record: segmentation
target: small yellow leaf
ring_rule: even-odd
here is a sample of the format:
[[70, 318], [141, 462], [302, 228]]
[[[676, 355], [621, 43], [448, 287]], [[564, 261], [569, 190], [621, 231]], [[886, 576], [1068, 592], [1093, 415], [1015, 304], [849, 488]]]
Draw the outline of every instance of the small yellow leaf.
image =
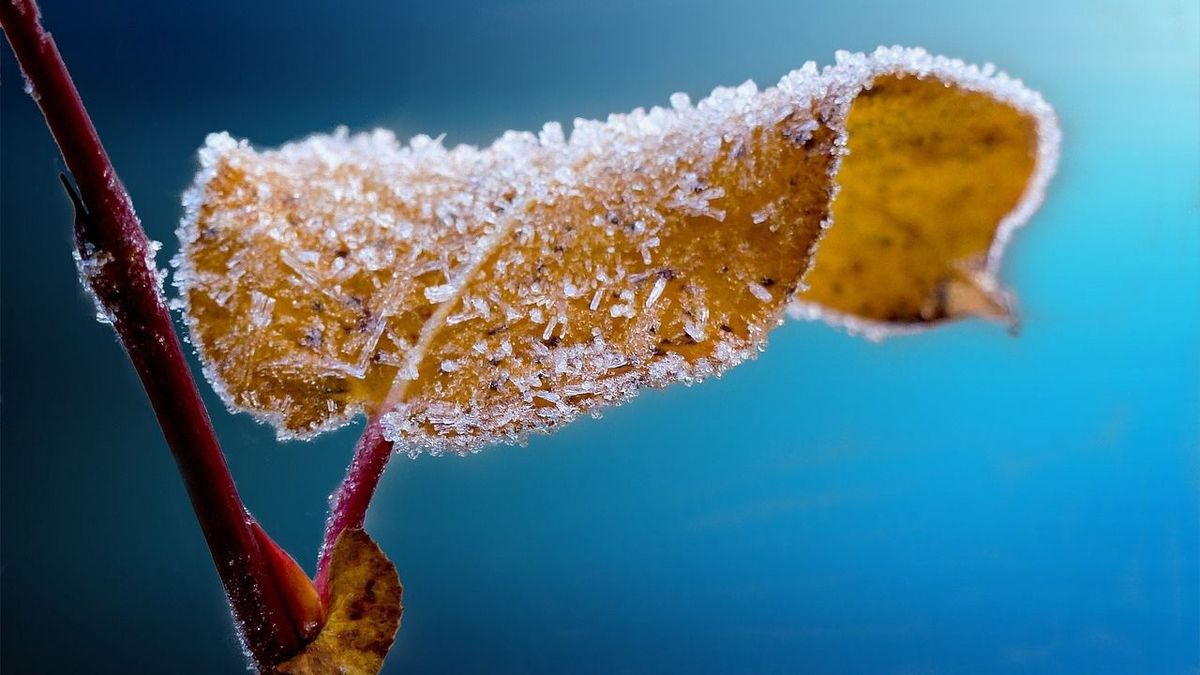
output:
[[330, 578], [325, 623], [313, 641], [306, 645], [301, 653], [275, 668], [280, 673], [299, 675], [372, 675], [379, 672], [400, 625], [402, 588], [395, 567], [370, 537], [361, 529], [344, 530], [335, 543], [330, 562]]
[[1050, 106], [1016, 80], [917, 50], [892, 48], [865, 55], [838, 54], [838, 64], [821, 72], [810, 63], [763, 92], [750, 83], [718, 91], [694, 107], [682, 93], [671, 97], [671, 107], [611, 116], [606, 122], [577, 120], [569, 138], [553, 123], [536, 135], [511, 132], [486, 149], [460, 146], [450, 150], [423, 136], [402, 147], [390, 133], [318, 136], [261, 153], [225, 135], [210, 135], [180, 235], [184, 245], [178, 276], [191, 332], [209, 375], [228, 404], [268, 419], [283, 437], [304, 437], [344, 423], [359, 412], [382, 416], [387, 436], [409, 452], [465, 451], [555, 428], [589, 411], [628, 400], [642, 387], [701, 381], [753, 356], [788, 309], [872, 331], [912, 328], [964, 315], [1008, 317], [1010, 302], [994, 280], [1004, 240], [1036, 208], [1056, 162], [1058, 131]]
[[833, 205], [833, 226], [822, 241], [813, 269], [806, 278], [809, 288], [797, 295], [797, 302], [812, 304], [832, 314], [868, 322], [899, 324], [926, 324], [970, 315], [1008, 319], [1007, 301], [990, 275], [987, 260], [1005, 216], [1014, 211], [1027, 192], [1038, 155], [1038, 119], [984, 92], [946, 86], [941, 80], [892, 75], [879, 78], [852, 103], [846, 123], [849, 153], [837, 174], [841, 190]]

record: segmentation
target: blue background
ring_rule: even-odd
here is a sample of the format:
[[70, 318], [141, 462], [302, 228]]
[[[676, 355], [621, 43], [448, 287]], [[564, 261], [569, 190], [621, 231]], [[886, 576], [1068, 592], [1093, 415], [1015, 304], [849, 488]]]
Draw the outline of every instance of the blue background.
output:
[[[766, 353], [716, 382], [658, 392], [520, 448], [493, 449], [475, 457], [395, 460], [372, 509], [368, 527], [393, 557], [406, 584], [404, 624], [386, 670], [413, 673], [719, 673], [1200, 672], [1200, 10], [1195, 2], [737, 2], [290, 3], [45, 0], [44, 13], [151, 235], [177, 249], [173, 231], [205, 132], [225, 129], [267, 146], [343, 123], [484, 144], [507, 128], [538, 129], [543, 121], [600, 116], [752, 78], [766, 86], [810, 58], [827, 65], [836, 50], [900, 43], [979, 62], [992, 60], [1043, 92], [1063, 118], [1063, 160], [1044, 207], [1014, 242], [1003, 277], [1020, 295], [1024, 329], [1015, 340], [999, 326], [973, 322], [873, 345], [819, 324], [791, 323], [776, 332]], [[70, 261], [69, 208], [54, 177], [62, 165], [4, 47], [0, 168], [2, 235], [2, 657], [5, 673], [236, 673], [245, 667], [203, 540], [143, 395], [109, 328], [95, 323]], [[338, 482], [358, 427], [309, 443], [275, 444], [269, 429], [225, 412], [203, 385], [245, 501], [277, 539], [307, 565], [316, 556], [327, 495]]]

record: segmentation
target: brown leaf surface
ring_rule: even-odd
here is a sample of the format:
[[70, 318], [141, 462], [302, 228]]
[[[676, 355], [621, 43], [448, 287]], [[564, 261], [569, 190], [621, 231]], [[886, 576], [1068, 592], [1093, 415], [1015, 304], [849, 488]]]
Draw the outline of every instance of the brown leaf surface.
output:
[[762, 93], [751, 84], [719, 90], [696, 106], [677, 94], [670, 109], [611, 116], [607, 122], [577, 121], [569, 140], [554, 123], [537, 135], [510, 133], [485, 150], [461, 146], [450, 150], [425, 137], [402, 147], [389, 133], [319, 136], [261, 153], [220, 134], [210, 137], [181, 232], [180, 283], [191, 333], [214, 383], [230, 406], [255, 412], [273, 423], [281, 436], [306, 436], [345, 422], [356, 413], [382, 414], [388, 436], [408, 451], [464, 451], [567, 423], [582, 413], [629, 399], [642, 387], [698, 382], [753, 356], [787, 309], [875, 331], [918, 326], [966, 315], [1007, 316], [1009, 302], [994, 280], [1004, 239], [1035, 209], [1055, 164], [1058, 132], [1049, 106], [1015, 80], [912, 50], [890, 49], [869, 56], [840, 54], [838, 64], [821, 73], [810, 64]]
[[327, 619], [316, 638], [305, 647], [303, 652], [277, 667], [279, 673], [295, 675], [372, 675], [379, 672], [398, 631], [403, 610], [401, 605], [402, 589], [395, 567], [371, 538], [361, 529], [344, 530], [335, 543], [330, 564], [329, 596], [326, 607]]

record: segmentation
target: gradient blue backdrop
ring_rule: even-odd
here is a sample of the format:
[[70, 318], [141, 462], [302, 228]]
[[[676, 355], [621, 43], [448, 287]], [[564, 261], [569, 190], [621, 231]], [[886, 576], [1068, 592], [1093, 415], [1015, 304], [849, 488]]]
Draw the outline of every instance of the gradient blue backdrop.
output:
[[[486, 142], [504, 130], [664, 103], [673, 90], [693, 95], [750, 78], [766, 85], [810, 59], [829, 64], [835, 50], [899, 43], [1000, 65], [1043, 92], [1060, 113], [1065, 135], [1062, 167], [1043, 209], [1015, 241], [1003, 277], [1020, 294], [1024, 328], [1017, 340], [995, 325], [969, 323], [879, 346], [820, 325], [793, 323], [776, 332], [763, 357], [701, 387], [648, 393], [633, 403], [529, 444], [468, 457], [395, 461], [372, 510], [368, 526], [394, 558], [406, 585], [404, 624], [386, 670], [411, 673], [907, 673], [1034, 672], [1197, 673], [1200, 668], [1200, 16], [1196, 2], [740, 2], [293, 2], [44, 1], [46, 17], [151, 235], [175, 250], [174, 228], [204, 133], [224, 129], [267, 146], [345, 122], [356, 130], [384, 124], [404, 135], [447, 132], [447, 143]], [[69, 209], [54, 177], [62, 165], [4, 48], [0, 171], [2, 232], [2, 657], [4, 673], [236, 673], [244, 667], [219, 586], [175, 470], [134, 376], [108, 328], [95, 323], [70, 263]], [[336, 485], [358, 428], [305, 444], [275, 444], [268, 429], [223, 411], [204, 386], [245, 500], [273, 534], [304, 562], [315, 558], [327, 493]]]

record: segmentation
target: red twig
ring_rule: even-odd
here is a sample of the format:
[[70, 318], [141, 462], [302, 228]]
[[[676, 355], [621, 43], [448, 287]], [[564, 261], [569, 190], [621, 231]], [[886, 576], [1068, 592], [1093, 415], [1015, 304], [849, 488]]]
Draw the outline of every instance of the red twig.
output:
[[383, 472], [392, 454], [393, 443], [385, 439], [377, 417], [369, 421], [354, 450], [352, 461], [342, 482], [330, 498], [330, 511], [327, 521], [323, 544], [319, 555], [315, 585], [322, 597], [327, 597], [329, 564], [333, 545], [342, 531], [352, 528], [361, 528], [365, 520], [365, 515]]
[[76, 205], [75, 240], [84, 276], [111, 320], [143, 384], [180, 471], [229, 599], [235, 619], [256, 664], [264, 670], [294, 653], [301, 644], [289, 617], [279, 588], [251, 531], [251, 519], [240, 499], [188, 367], [162, 295], [150, 244], [134, 211], [131, 200], [115, 172], [54, 43], [42, 26], [35, 0], [0, 0], [0, 22], [79, 190], [71, 196]]

